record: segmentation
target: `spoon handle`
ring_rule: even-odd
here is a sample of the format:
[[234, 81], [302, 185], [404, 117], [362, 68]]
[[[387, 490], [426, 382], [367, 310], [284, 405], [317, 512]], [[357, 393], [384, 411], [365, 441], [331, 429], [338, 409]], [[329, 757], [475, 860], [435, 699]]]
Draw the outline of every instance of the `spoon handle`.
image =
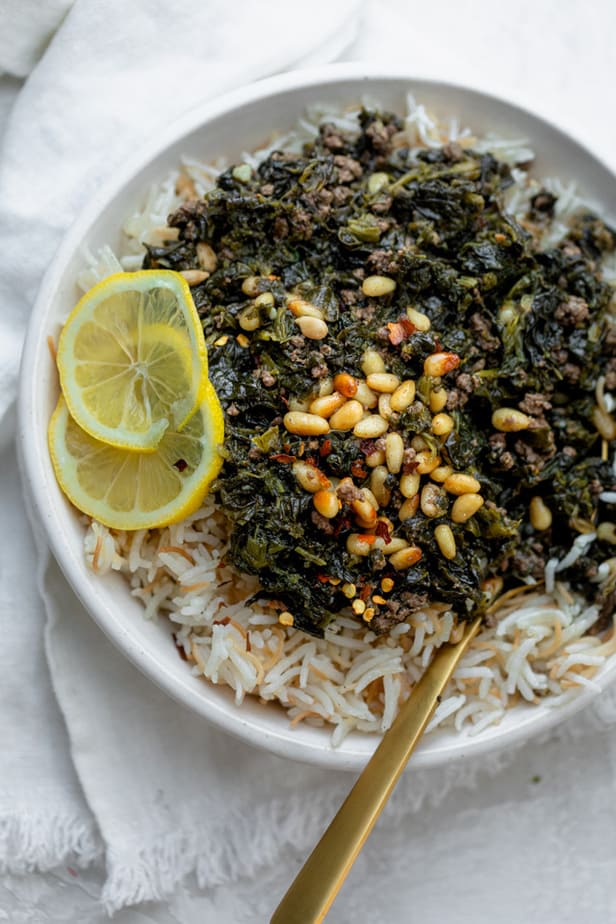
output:
[[445, 644], [438, 649], [430, 664], [380, 743], [334, 818], [286, 893], [271, 919], [271, 924], [318, 924], [322, 922], [391, 793], [409, 758], [427, 725], [441, 695], [455, 668], [482, 622], [478, 617], [474, 622], [469, 623], [460, 641], [455, 644]]

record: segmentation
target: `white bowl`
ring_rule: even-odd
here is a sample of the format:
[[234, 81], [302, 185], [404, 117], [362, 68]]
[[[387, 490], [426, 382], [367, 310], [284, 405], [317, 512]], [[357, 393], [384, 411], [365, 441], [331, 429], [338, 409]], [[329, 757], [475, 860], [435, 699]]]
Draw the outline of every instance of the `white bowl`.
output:
[[[196, 679], [178, 656], [166, 621], [146, 622], [141, 605], [131, 597], [124, 579], [116, 574], [98, 578], [84, 565], [83, 529], [74, 510], [58, 488], [48, 454], [46, 436], [48, 421], [57, 398], [56, 372], [45, 341], [48, 334], [55, 334], [78, 296], [75, 280], [84, 263], [83, 249], [119, 243], [121, 222], [143, 199], [148, 186], [177, 165], [182, 154], [194, 155], [205, 160], [223, 155], [231, 160], [262, 143], [272, 131], [291, 128], [307, 104], [322, 101], [343, 106], [368, 93], [385, 107], [403, 112], [407, 90], [442, 118], [453, 115], [479, 133], [494, 132], [506, 137], [527, 137], [536, 153], [536, 175], [555, 175], [573, 181], [609, 215], [616, 215], [616, 182], [612, 173], [581, 145], [543, 119], [486, 94], [461, 87], [378, 71], [355, 65], [336, 65], [311, 71], [281, 75], [231, 93], [188, 114], [156, 135], [91, 201], [70, 230], [43, 281], [31, 319], [22, 362], [19, 414], [19, 433], [26, 477], [51, 547], [68, 581], [102, 630], [138, 668], [172, 696], [223, 729], [280, 755], [339, 769], [360, 769], [380, 739], [374, 734], [351, 733], [337, 749], [330, 745], [330, 730], [305, 726], [292, 729], [282, 709], [273, 704], [265, 706], [249, 697], [240, 708], [234, 704], [231, 690]], [[511, 709], [498, 726], [490, 727], [475, 737], [440, 729], [423, 740], [414, 758], [414, 766], [433, 767], [473, 754], [485, 753], [517, 743], [558, 723], [594, 698], [598, 691], [584, 689], [577, 698], [563, 707], [521, 706]], [[606, 686], [616, 677], [616, 660], [614, 656], [597, 677], [598, 689]]]

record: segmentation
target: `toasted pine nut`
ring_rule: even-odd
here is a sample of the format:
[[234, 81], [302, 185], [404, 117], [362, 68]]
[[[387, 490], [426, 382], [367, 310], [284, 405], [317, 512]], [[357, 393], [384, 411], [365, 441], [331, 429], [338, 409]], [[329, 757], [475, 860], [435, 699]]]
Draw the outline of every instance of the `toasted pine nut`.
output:
[[315, 466], [302, 460], [298, 460], [293, 463], [292, 469], [295, 478], [302, 488], [311, 493], [314, 493], [326, 490], [331, 487], [331, 482], [323, 472]]
[[359, 438], [366, 439], [378, 438], [384, 434], [388, 429], [388, 422], [378, 415], [372, 414], [358, 422], [355, 426], [353, 430], [354, 435]]
[[542, 531], [548, 529], [552, 524], [552, 513], [540, 496], [533, 496], [530, 501], [529, 510], [530, 522], [534, 529], [538, 531]]
[[393, 413], [391, 406], [391, 395], [383, 393], [379, 396], [378, 403], [378, 414], [386, 420], [390, 419]]
[[288, 301], [287, 305], [292, 314], [297, 318], [302, 317], [312, 317], [320, 320], [324, 320], [324, 315], [321, 309], [306, 300], [299, 298], [294, 298]]
[[450, 526], [447, 524], [439, 524], [435, 529], [434, 533], [437, 544], [441, 553], [446, 559], [451, 560], [455, 558], [457, 551], [455, 538]]
[[367, 375], [366, 382], [369, 387], [374, 391], [381, 393], [394, 393], [400, 385], [400, 379], [394, 374], [384, 372], [382, 373], [372, 373]]
[[469, 519], [480, 509], [484, 502], [483, 496], [477, 494], [463, 494], [456, 498], [451, 510], [451, 518], [454, 523], [464, 523]]
[[214, 272], [217, 266], [217, 256], [210, 244], [202, 241], [197, 243], [196, 250], [198, 261], [201, 268], [202, 269], [210, 273]]
[[239, 325], [242, 330], [250, 332], [258, 329], [261, 325], [260, 315], [258, 309], [252, 304], [243, 309], [238, 316]]
[[452, 466], [446, 465], [441, 465], [436, 468], [430, 473], [430, 477], [435, 481], [439, 483], [444, 483], [451, 474], [453, 474], [453, 470]]
[[302, 334], [309, 339], [316, 340], [322, 340], [328, 335], [328, 326], [323, 320], [310, 316], [302, 316], [296, 319], [296, 323], [300, 329]]
[[377, 406], [378, 398], [376, 394], [369, 388], [365, 382], [359, 382], [355, 396], [356, 400], [359, 400], [365, 409], [373, 409]]
[[275, 303], [275, 299], [273, 294], [271, 291], [267, 291], [255, 297], [254, 303], [255, 307], [260, 308], [269, 308], [273, 307]]
[[420, 500], [421, 509], [425, 516], [432, 517], [441, 516], [446, 512], [448, 504], [446, 496], [442, 489], [435, 484], [431, 482], [423, 486], [421, 493]]
[[372, 550], [375, 540], [370, 536], [370, 541], [358, 534], [352, 533], [347, 537], [346, 544], [346, 549], [350, 554], [358, 556], [368, 556]]
[[244, 279], [241, 287], [243, 294], [244, 294], [250, 297], [256, 297], [259, 293], [259, 285], [262, 277], [256, 276], [249, 276]]
[[420, 548], [416, 546], [409, 546], [409, 547], [395, 553], [388, 558], [390, 562], [396, 570], [404, 570], [416, 564], [422, 558], [422, 552]]
[[354, 512], [362, 521], [362, 525], [365, 528], [372, 528], [376, 523], [377, 512], [373, 505], [368, 500], [356, 499], [351, 502], [351, 507]]
[[283, 422], [286, 430], [291, 433], [304, 436], [321, 435], [327, 433], [330, 428], [328, 422], [323, 418], [316, 415], [299, 411], [291, 411], [284, 415]]
[[430, 410], [435, 414], [443, 410], [447, 403], [448, 397], [447, 391], [441, 387], [433, 388], [430, 393], [429, 404]]
[[361, 420], [364, 410], [360, 402], [352, 399], [345, 402], [332, 416], [330, 420], [330, 429], [346, 431], [350, 430]]
[[377, 275], [366, 277], [362, 284], [362, 290], [363, 294], [369, 297], [381, 297], [392, 293], [396, 288], [396, 281], [388, 277]]
[[382, 551], [383, 551], [386, 556], [393, 555], [402, 550], [408, 548], [408, 542], [402, 538], [396, 537], [391, 538], [389, 543], [386, 543], [385, 540], [378, 537], [376, 541], [378, 544], [377, 548]]
[[460, 495], [470, 493], [478, 493], [481, 488], [481, 484], [477, 479], [470, 475], [462, 473], [453, 473], [445, 479], [443, 485], [444, 489], [449, 493], [456, 495]]
[[396, 388], [391, 397], [391, 407], [394, 412], [402, 412], [412, 404], [415, 399], [416, 387], [414, 380], [405, 380]]
[[412, 438], [411, 443], [411, 447], [418, 452], [423, 451], [429, 449], [429, 446], [426, 440], [422, 436], [417, 435]]
[[435, 435], [440, 436], [447, 436], [454, 430], [454, 421], [452, 417], [445, 413], [437, 413], [432, 420], [432, 430]]
[[616, 422], [610, 413], [597, 406], [593, 410], [591, 416], [592, 421], [599, 433], [605, 440], [610, 441], [616, 439]]
[[195, 286], [206, 280], [209, 276], [209, 273], [201, 270], [186, 270], [181, 272], [181, 274], [190, 287]]
[[386, 369], [384, 361], [380, 354], [376, 350], [369, 349], [364, 352], [361, 362], [362, 373], [367, 376], [376, 373], [385, 373]]
[[413, 324], [416, 329], [423, 332], [427, 332], [431, 327], [431, 322], [428, 316], [421, 312], [411, 307], [407, 307], [406, 312], [408, 320]]
[[364, 499], [366, 500], [373, 506], [375, 510], [379, 510], [379, 504], [373, 492], [368, 488], [364, 487], [361, 489]]
[[390, 472], [397, 475], [402, 467], [404, 451], [404, 443], [402, 438], [399, 433], [388, 433], [385, 439], [385, 449], [387, 466]]
[[147, 236], [147, 242], [152, 245], [160, 245], [169, 241], [177, 241], [179, 238], [179, 228], [162, 226], [151, 229]]
[[504, 407], [494, 411], [492, 415], [492, 424], [494, 428], [502, 432], [516, 432], [528, 429], [531, 421], [527, 415], [517, 409]]
[[457, 354], [449, 352], [437, 352], [427, 357], [424, 362], [424, 375], [432, 377], [440, 377], [457, 368], [460, 364], [460, 358]]
[[309, 407], [310, 413], [315, 414], [326, 419], [331, 417], [336, 411], [344, 405], [346, 400], [343, 395], [339, 394], [338, 392], [334, 392], [333, 394], [322, 396], [313, 400]]
[[485, 579], [480, 585], [483, 592], [491, 599], [492, 599], [500, 594], [504, 585], [503, 579], [499, 576], [492, 576]]
[[420, 486], [420, 476], [418, 472], [403, 474], [400, 479], [399, 486], [401, 492], [404, 497], [409, 498], [417, 494]]
[[328, 519], [334, 518], [340, 510], [341, 504], [338, 498], [334, 492], [326, 490], [319, 490], [313, 496], [313, 504], [318, 513]]
[[380, 450], [370, 453], [366, 458], [366, 465], [371, 468], [374, 468], [385, 463], [385, 452]]
[[335, 389], [346, 397], [349, 398], [355, 397], [358, 389], [358, 383], [357, 379], [347, 373], [339, 373], [334, 377], [333, 384]]
[[416, 471], [420, 474], [428, 474], [441, 465], [442, 460], [439, 455], [434, 455], [428, 450], [425, 450], [418, 452], [416, 457], [417, 467]]
[[380, 465], [372, 470], [370, 477], [370, 488], [380, 507], [387, 507], [391, 498], [391, 490], [387, 487], [386, 483], [389, 476], [389, 471], [385, 466]]
[[415, 494], [414, 496], [406, 499], [401, 506], [398, 512], [398, 517], [400, 521], [412, 518], [417, 512], [419, 505], [419, 495]]

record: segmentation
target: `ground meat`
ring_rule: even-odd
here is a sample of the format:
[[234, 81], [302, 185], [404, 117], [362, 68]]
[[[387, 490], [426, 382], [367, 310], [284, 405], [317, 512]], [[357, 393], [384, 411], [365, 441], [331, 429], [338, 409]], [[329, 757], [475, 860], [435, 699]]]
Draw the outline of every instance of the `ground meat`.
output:
[[564, 380], [571, 384], [576, 384], [579, 380], [582, 373], [582, 367], [575, 363], [567, 362], [564, 366], [562, 371]]
[[359, 500], [363, 499], [363, 495], [360, 489], [355, 486], [350, 478], [344, 478], [337, 487], [336, 491], [337, 495], [342, 502], [348, 504], [355, 500]]
[[444, 145], [442, 149], [446, 161], [450, 163], [457, 163], [464, 159], [464, 152], [461, 146], [457, 142], [453, 141]]
[[261, 380], [265, 387], [269, 387], [273, 386], [276, 382], [276, 378], [272, 375], [270, 371], [264, 368], [261, 371]]
[[534, 423], [538, 426], [543, 427], [549, 426], [548, 422], [545, 416], [545, 412], [551, 410], [552, 406], [551, 402], [544, 395], [537, 393], [528, 393], [523, 400], [518, 403], [519, 409], [533, 418]]
[[605, 378], [605, 386], [608, 391], [616, 390], [616, 357], [614, 357], [609, 359], [606, 367]]
[[391, 274], [396, 272], [398, 268], [397, 262], [393, 259], [390, 251], [382, 250], [374, 250], [366, 260], [366, 264], [369, 272], [375, 274]]
[[302, 199], [305, 205], [313, 211], [318, 218], [322, 220], [328, 217], [331, 211], [332, 203], [334, 197], [332, 191], [326, 188], [323, 188], [319, 190], [305, 194]]
[[278, 216], [274, 219], [272, 234], [274, 240], [282, 240], [288, 236], [289, 232], [289, 225], [285, 217]]
[[566, 300], [557, 307], [554, 313], [555, 319], [560, 322], [566, 327], [572, 327], [579, 326], [585, 322], [589, 316], [589, 310], [588, 303], [583, 299], [579, 297], [571, 295]]
[[230, 416], [235, 416], [239, 415], [240, 411], [235, 403], [232, 403], [227, 406], [226, 413]]
[[494, 433], [489, 437], [489, 442], [493, 455], [497, 462], [498, 466], [501, 470], [509, 470], [514, 467], [515, 461], [512, 453], [507, 448], [507, 442], [505, 433]]
[[308, 211], [300, 208], [296, 208], [292, 212], [289, 219], [291, 228], [293, 232], [294, 236], [302, 240], [310, 240], [313, 233], [313, 222], [312, 217]]
[[447, 410], [452, 410], [464, 407], [468, 401], [470, 396], [474, 390], [475, 385], [472, 374], [467, 373], [460, 373], [455, 380], [455, 388], [448, 390]]
[[405, 620], [415, 612], [423, 608], [428, 603], [428, 595], [419, 593], [403, 592], [401, 596], [400, 600], [392, 600], [388, 601], [384, 610], [376, 615], [370, 623], [370, 627], [377, 635], [386, 633], [395, 625]]
[[341, 151], [345, 149], [346, 144], [338, 128], [333, 123], [324, 123], [319, 130], [322, 143], [324, 147], [331, 151]]
[[318, 379], [325, 378], [328, 374], [329, 370], [327, 364], [323, 363], [318, 363], [312, 367], [310, 371], [313, 378]]
[[359, 162], [350, 156], [344, 155], [336, 155], [333, 162], [338, 169], [338, 181], [341, 183], [350, 183], [362, 176], [363, 172], [363, 168]]
[[358, 290], [352, 289], [342, 289], [339, 294], [339, 298], [341, 302], [345, 307], [349, 307], [355, 305], [359, 298], [359, 294]]
[[332, 190], [332, 200], [334, 206], [343, 206], [353, 195], [353, 191], [346, 186], [341, 185], [336, 187]]
[[514, 444], [514, 451], [531, 471], [536, 474], [542, 470], [547, 462], [556, 452], [552, 431], [549, 431], [546, 447], [539, 450], [528, 442], [523, 438], [517, 439]]
[[501, 345], [500, 339], [494, 330], [491, 321], [481, 314], [477, 312], [470, 317], [469, 321], [471, 329], [477, 336], [477, 342], [481, 349], [488, 353], [493, 352], [499, 349]]
[[372, 302], [355, 308], [354, 313], [354, 318], [357, 320], [368, 323], [372, 321], [377, 308], [376, 303]]
[[334, 535], [334, 529], [331, 520], [323, 516], [315, 510], [312, 509], [311, 516], [312, 523], [321, 531], [328, 535]]
[[386, 214], [390, 209], [393, 203], [393, 197], [385, 194], [380, 196], [371, 203], [370, 208], [371, 211], [376, 214]]
[[525, 543], [519, 548], [514, 553], [502, 568], [512, 574], [519, 578], [531, 577], [537, 581], [542, 581], [544, 577], [546, 560], [543, 544], [539, 541], [531, 541]]
[[545, 189], [541, 189], [536, 195], [531, 198], [530, 203], [529, 215], [535, 221], [540, 221], [552, 218], [554, 213], [554, 207], [558, 198]]

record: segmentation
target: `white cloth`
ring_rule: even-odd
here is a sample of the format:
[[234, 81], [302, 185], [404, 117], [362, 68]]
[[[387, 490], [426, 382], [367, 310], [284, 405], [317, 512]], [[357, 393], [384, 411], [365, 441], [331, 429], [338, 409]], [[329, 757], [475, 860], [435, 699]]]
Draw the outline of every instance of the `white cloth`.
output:
[[[0, 537], [0, 599], [2, 695], [0, 710], [0, 863], [13, 870], [107, 857], [107, 878], [102, 891], [109, 908], [167, 894], [181, 876], [193, 870], [203, 887], [244, 878], [215, 907], [204, 897], [201, 920], [239, 923], [265, 920], [294, 870], [284, 867], [260, 875], [260, 889], [245, 878], [277, 860], [289, 844], [292, 867], [314, 841], [351, 782], [348, 777], [310, 769], [261, 754], [223, 735], [166, 699], [111, 648], [78, 605], [53, 563], [39, 550], [39, 575], [48, 606], [47, 649], [55, 690], [68, 727], [68, 740], [48, 679], [42, 643], [43, 610], [30, 581], [35, 551], [25, 532], [11, 449], [0, 455], [0, 500], [5, 528]], [[142, 105], [153, 85], [170, 87], [171, 49], [181, 48], [184, 81], [179, 98], [185, 107], [226, 86], [293, 63], [323, 40], [310, 27], [349, 13], [312, 3], [293, 48], [294, 30], [271, 27], [267, 35], [234, 3], [234, 35], [199, 27], [206, 15], [198, 3], [177, 5], [170, 24], [169, 4], [78, 1], [18, 100], [9, 128], [0, 176], [0, 201], [6, 210], [0, 228], [0, 399], [10, 404], [23, 323], [43, 268], [67, 223], [98, 182], [135, 139], [180, 110], [173, 92], [155, 108]], [[470, 875], [475, 860], [480, 880], [495, 851], [515, 859], [526, 829], [516, 804], [530, 801], [522, 785], [504, 792], [481, 777], [486, 800], [457, 791], [458, 815], [450, 798], [436, 814], [421, 813], [421, 825], [435, 823], [429, 838], [403, 819], [427, 799], [430, 806], [442, 801], [453, 786], [471, 786], [483, 761], [428, 774], [412, 772], [403, 781], [332, 915], [332, 921], [382, 924], [408, 920], [407, 906], [422, 921], [439, 906], [444, 891], [440, 871], [452, 856], [471, 856], [457, 880], [464, 913], [451, 901], [449, 920], [491, 921], [502, 904], [480, 902], [489, 890]], [[566, 859], [558, 880], [560, 891], [575, 903], [575, 845], [588, 849], [594, 842], [581, 810], [578, 825], [567, 819], [568, 789], [585, 775], [599, 788], [585, 797], [592, 820], [613, 802], [613, 736], [593, 733], [595, 709], [570, 725], [569, 736], [587, 734], [575, 747], [566, 740], [530, 749], [517, 761], [523, 773], [555, 774], [551, 790], [535, 788], [545, 827], [554, 811], [560, 827], [547, 842], [539, 840], [541, 828], [524, 848], [538, 869], [543, 858], [536, 844], [547, 843], [556, 848], [553, 866]], [[420, 23], [397, 20], [390, 3], [377, 3], [359, 46], [359, 54], [411, 60], [420, 72], [454, 76], [462, 60], [455, 47], [459, 35], [475, 39], [489, 58], [490, 85], [507, 74], [508, 61], [500, 61], [490, 30], [496, 12], [476, 16], [470, 32], [463, 27], [468, 5], [452, 5], [451, 48], [434, 54], [435, 36], [442, 38], [441, 8], [424, 9]], [[572, 920], [563, 899], [559, 916], [550, 916], [550, 880], [543, 894], [537, 883], [528, 914], [506, 918], [550, 924]], [[588, 911], [598, 893], [587, 872], [578, 911]], [[482, 83], [479, 55], [462, 56], [469, 79]], [[601, 700], [602, 720], [614, 722], [614, 696]], [[179, 898], [169, 919], [188, 921], [188, 904]], [[225, 19], [225, 5], [208, 4], [206, 21]], [[502, 886], [504, 902], [516, 900], [516, 875]], [[273, 61], [263, 49], [275, 49], [284, 34], [284, 55]], [[292, 13], [283, 8], [266, 17], [270, 25]], [[606, 851], [611, 844], [605, 824], [596, 826]], [[221, 72], [220, 47], [235, 69]], [[585, 766], [585, 754], [595, 754], [594, 776]], [[488, 762], [492, 772], [514, 755]], [[561, 828], [567, 833], [567, 849], [557, 842]], [[129, 921], [151, 920], [147, 909]], [[370, 893], [389, 896], [384, 908]], [[601, 903], [609, 921], [613, 900]], [[531, 41], [546, 43], [547, 28]], [[514, 83], [500, 88], [512, 95]], [[507, 14], [507, 27], [519, 30]]]

